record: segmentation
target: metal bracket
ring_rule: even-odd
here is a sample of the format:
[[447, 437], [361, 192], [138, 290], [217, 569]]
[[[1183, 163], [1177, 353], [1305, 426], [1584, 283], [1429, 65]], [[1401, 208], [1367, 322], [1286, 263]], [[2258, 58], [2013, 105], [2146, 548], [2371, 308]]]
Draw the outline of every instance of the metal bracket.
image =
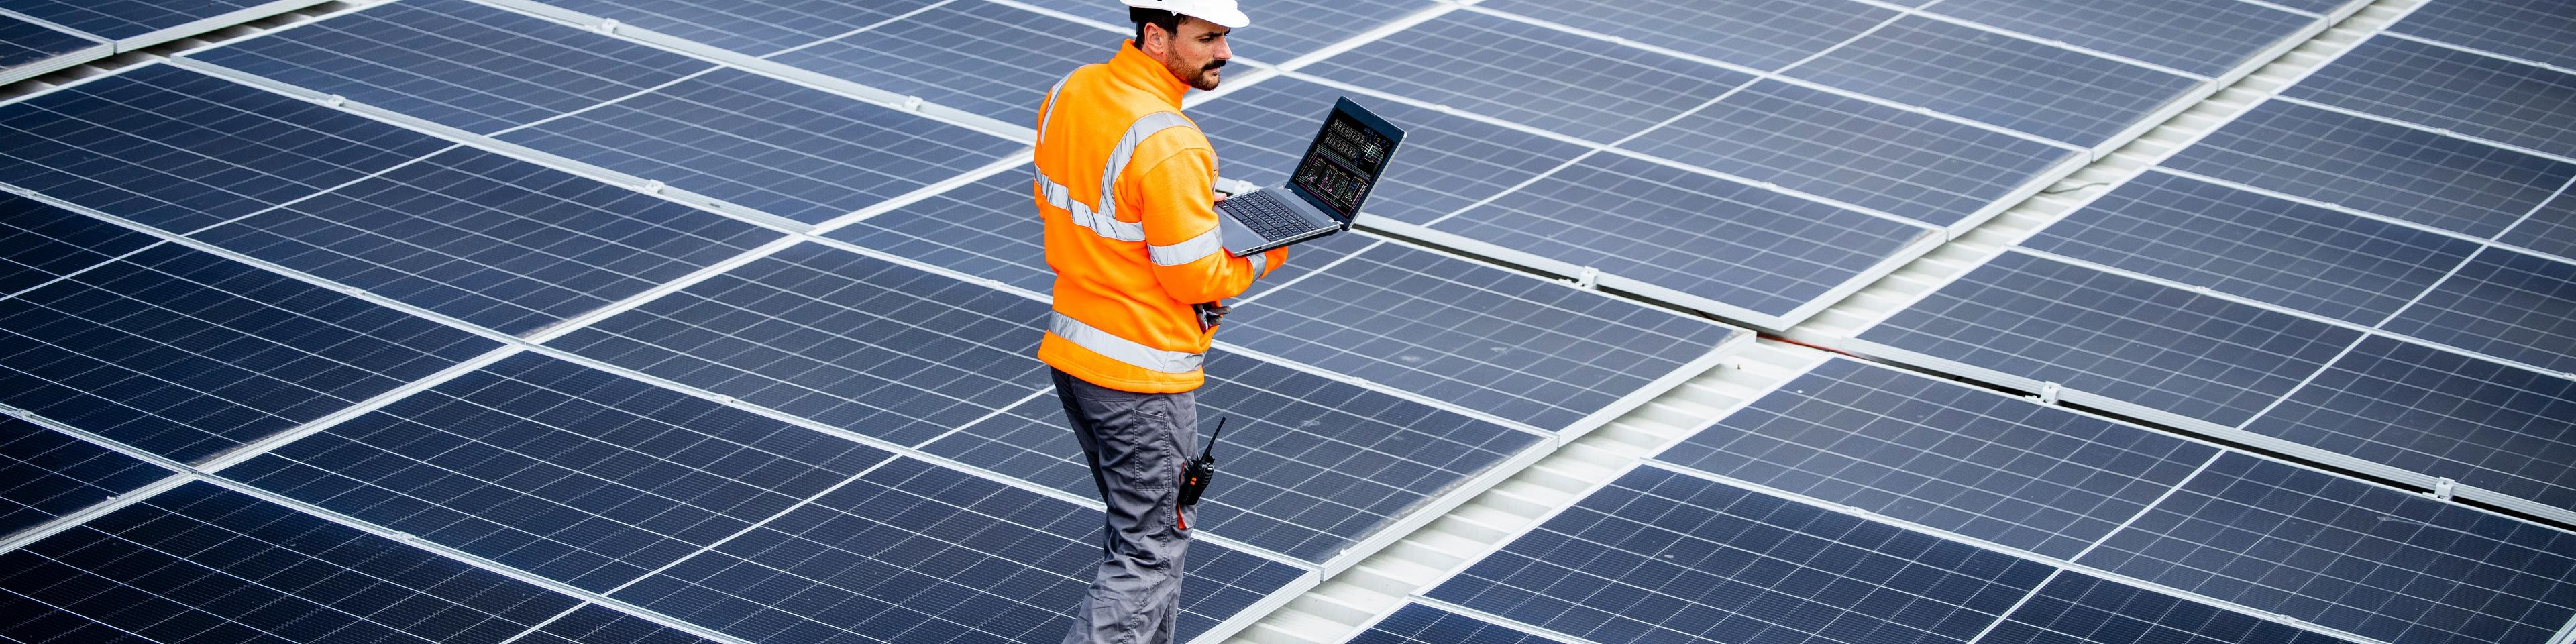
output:
[[2437, 478], [2433, 487], [2430, 491], [2423, 493], [2425, 497], [2440, 501], [2450, 501], [2454, 499], [2455, 493], [2455, 480], [2447, 477]]
[[2061, 384], [2054, 382], [2044, 382], [2035, 398], [2040, 404], [2055, 405], [2060, 402]]
[[1597, 290], [1600, 273], [1596, 267], [1584, 266], [1576, 278], [1563, 281], [1576, 288], [1586, 290]]
[[916, 112], [920, 111], [925, 102], [920, 96], [906, 96], [899, 104], [901, 110]]
[[325, 97], [322, 102], [327, 106], [332, 107], [342, 107], [346, 101], [344, 95], [332, 94]]
[[665, 183], [659, 180], [647, 180], [643, 185], [639, 186], [639, 190], [648, 194], [660, 194], [666, 185]]
[[604, 19], [601, 23], [596, 26], [596, 30], [600, 33], [607, 35], [614, 35], [617, 29], [620, 25], [619, 21], [615, 19]]

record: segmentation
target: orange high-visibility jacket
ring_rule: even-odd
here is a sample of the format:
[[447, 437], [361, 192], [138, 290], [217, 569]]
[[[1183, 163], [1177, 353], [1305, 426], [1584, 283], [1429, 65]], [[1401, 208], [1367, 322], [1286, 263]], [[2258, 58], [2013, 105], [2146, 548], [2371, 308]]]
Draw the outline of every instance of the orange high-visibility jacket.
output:
[[1285, 248], [1266, 252], [1260, 265], [1223, 249], [1213, 205], [1217, 162], [1212, 148], [1195, 124], [1179, 113], [1188, 86], [1128, 41], [1108, 63], [1079, 67], [1050, 92], [1039, 113], [1034, 190], [1046, 231], [1046, 260], [1056, 273], [1050, 327], [1036, 355], [1046, 363], [1095, 385], [1143, 394], [1191, 391], [1204, 381], [1201, 363], [1214, 329], [1202, 329], [1191, 305], [1239, 295], [1286, 259]]

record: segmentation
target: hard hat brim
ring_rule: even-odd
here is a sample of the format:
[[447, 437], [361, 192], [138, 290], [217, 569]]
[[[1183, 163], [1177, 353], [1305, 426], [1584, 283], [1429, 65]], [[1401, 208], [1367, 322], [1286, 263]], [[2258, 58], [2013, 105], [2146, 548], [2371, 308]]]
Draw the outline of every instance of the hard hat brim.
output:
[[1249, 17], [1237, 7], [1182, 8], [1167, 0], [1122, 0], [1122, 4], [1131, 7], [1164, 10], [1196, 18], [1231, 29], [1247, 28], [1250, 23]]

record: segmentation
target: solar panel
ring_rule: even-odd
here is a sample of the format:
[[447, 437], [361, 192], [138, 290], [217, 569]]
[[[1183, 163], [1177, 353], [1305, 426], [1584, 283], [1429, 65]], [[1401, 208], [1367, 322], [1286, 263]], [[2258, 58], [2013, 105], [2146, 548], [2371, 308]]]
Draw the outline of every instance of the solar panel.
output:
[[[1280, 365], [1219, 351], [1206, 362], [1210, 382], [1197, 391], [1200, 424], [1211, 427], [1219, 416], [1230, 418], [1219, 449], [1221, 479], [1209, 490], [1192, 522], [1197, 529], [1319, 564], [1417, 514], [1424, 505], [1545, 442], [1544, 437]], [[924, 450], [1085, 497], [1099, 494], [1055, 395], [1050, 394], [1023, 402], [1009, 410], [928, 444]]]
[[1766, 80], [1627, 143], [1623, 147], [1956, 230], [1974, 223], [1973, 217], [2020, 187], [2040, 180], [2046, 172], [2084, 157], [2084, 153], [1809, 88]]
[[1825, 362], [1658, 455], [1664, 461], [2058, 558], [2072, 558], [2154, 501], [2216, 455], [2218, 449], [2132, 426], [1852, 360], [1837, 359]]
[[751, 527], [887, 459], [891, 454], [787, 423], [541, 355], [522, 353], [224, 470], [227, 477], [594, 592], [608, 592]]
[[2318, 18], [2234, 0], [2136, 0], [2124, 2], [2100, 2], [2092, 0], [1952, 0], [1930, 6], [1929, 11], [2209, 77], [2219, 77], [2316, 22]]
[[2576, 614], [2576, 534], [2278, 462], [2231, 453], [2077, 562], [2386, 642], [2541, 642], [2549, 639]]
[[506, 135], [502, 139], [631, 175], [664, 181], [672, 186], [800, 222], [819, 223], [984, 165], [1025, 146], [1020, 143], [743, 71], [724, 69], [602, 107]]
[[1120, 34], [991, 2], [972, 0], [944, 4], [887, 24], [775, 56], [772, 60], [991, 117], [1013, 124], [1036, 124], [1036, 109], [1049, 88], [1079, 66], [1108, 61], [1120, 46]]
[[380, 107], [471, 132], [491, 133], [602, 103], [715, 67], [710, 63], [588, 31], [461, 0], [425, 0], [382, 5], [215, 48], [187, 54], [187, 58]]
[[191, 461], [311, 421], [498, 347], [496, 342], [246, 265], [175, 245], [161, 245], [0, 303], [0, 401], [177, 461]]
[[542, 0], [548, 4], [751, 55], [765, 55], [864, 28], [940, 2], [936, 0], [765, 0], [756, 4], [721, 0]]
[[2562, 195], [2534, 210], [2526, 219], [2498, 237], [2496, 241], [2576, 260], [2576, 197], [2567, 197]]
[[23, 420], [0, 415], [0, 534], [10, 534], [108, 500], [172, 475], [169, 470]]
[[2566, 68], [2576, 66], [2576, 15], [2571, 15], [2556, 0], [2464, 0], [2431, 4], [2418, 10], [2390, 26], [2389, 31], [2416, 36]]
[[1626, 278], [1715, 303], [1704, 308], [1733, 307], [1758, 324], [1785, 328], [1827, 303], [1831, 292], [1855, 288], [1861, 275], [1916, 253], [1942, 233], [1928, 226], [1888, 219], [1622, 155], [1604, 154], [1588, 157], [1475, 208], [1432, 223], [1428, 229]]
[[1563, 644], [1558, 640], [1528, 633], [1509, 627], [1418, 603], [1408, 603], [1365, 631], [1348, 640], [1350, 644]]
[[0, 15], [0, 82], [12, 82], [59, 68], [72, 57], [93, 58], [106, 55], [113, 48], [104, 43], [13, 18]]
[[2490, 248], [2474, 257], [2454, 275], [2387, 323], [2385, 330], [2565, 373], [2576, 372], [2576, 304], [2576, 262]]
[[175, 232], [187, 232], [324, 190], [444, 148], [447, 142], [372, 120], [167, 65], [149, 65], [0, 107], [0, 181]]
[[168, 642], [172, 641], [322, 642], [503, 641], [579, 604], [575, 599], [400, 543], [201, 482], [184, 485], [0, 557], [0, 636], [23, 641]]
[[2259, 642], [2271, 644], [2347, 644], [2343, 639], [2153, 591], [2103, 580], [2095, 576], [2069, 571], [2050, 580], [1978, 641], [1999, 644], [2226, 644]]
[[2163, 162], [2166, 167], [2346, 207], [2370, 213], [2483, 238], [2496, 235], [2576, 175], [2576, 166], [2488, 145], [2285, 101], [2271, 101], [2260, 105]]
[[2004, 36], [1949, 22], [1912, 15], [1786, 71], [1786, 75], [1913, 105], [2088, 148], [2100, 146], [2203, 83], [2199, 80], [2046, 44]]
[[2147, 171], [2021, 243], [2026, 247], [2368, 326], [2378, 324], [2433, 286], [2481, 246], [2476, 242], [2170, 174]]
[[1899, 14], [1893, 10], [1859, 3], [1816, 3], [1799, 0], [1647, 0], [1633, 3], [1610, 0], [1492, 0], [1474, 5], [1479, 9], [1507, 12], [1624, 38], [1637, 42], [1764, 70], [1774, 70], [1835, 46]]
[[[752, 641], [844, 642], [1042, 641], [1062, 637], [1099, 557], [1100, 511], [910, 459], [896, 459], [762, 526], [610, 596]], [[1176, 641], [1189, 641], [1270, 594], [1298, 581], [1307, 571], [1202, 540], [1191, 547], [1185, 566], [1188, 591], [1181, 595]]]
[[0, 194], [0, 248], [8, 248], [6, 255], [0, 255], [0, 298], [38, 286], [67, 274], [79, 271], [158, 242], [158, 238], [104, 221], [13, 194]]
[[[1274, 64], [1282, 63], [1438, 5], [1437, 0], [1402, 0], [1360, 3], [1336, 2], [1329, 0], [1269, 0], [1244, 7], [1253, 24], [1227, 38], [1234, 54], [1246, 59]], [[1028, 4], [1111, 25], [1127, 31], [1131, 24], [1119, 3], [1086, 0], [1020, 0]]]
[[707, 640], [595, 604], [587, 604], [550, 622], [518, 639], [531, 644], [693, 644]]
[[1649, 465], [1632, 470], [1425, 593], [1435, 599], [1605, 644], [1632, 642], [1967, 642], [2049, 576], [2050, 566], [1832, 511], [1754, 493]]
[[[1404, 128], [1406, 134], [1391, 168], [1370, 190], [1365, 214], [1415, 224], [1427, 223], [1555, 168], [1588, 149], [1584, 146], [1444, 112], [1362, 95], [1354, 99], [1381, 117]], [[1293, 76], [1281, 76], [1225, 94], [1192, 111], [1194, 118], [1218, 150], [1224, 176], [1265, 186], [1286, 185], [1289, 171], [1303, 158], [1335, 100], [1347, 92]]]
[[1477, 12], [1454, 12], [1302, 68], [1306, 73], [1600, 142], [1611, 142], [1637, 133], [1702, 104], [1752, 79], [1741, 73]]
[[[289, 4], [270, 0], [193, 0], [181, 3], [162, 2], [153, 0], [10, 0], [7, 10], [112, 40], [124, 40], [236, 12], [246, 12], [272, 5]], [[279, 7], [263, 13], [274, 13]]]
[[2221, 426], [2236, 426], [2279, 398], [2359, 338], [2360, 331], [2021, 253], [2006, 252], [1857, 336], [1865, 352], [1888, 350], [1913, 355], [1899, 360], [1935, 359], [2028, 379]]
[[1011, 405], [1047, 386], [1044, 365], [1032, 357], [1048, 304], [814, 243], [789, 248], [553, 340], [547, 345], [833, 426], [913, 446]]
[[2289, 96], [2560, 155], [2576, 154], [2576, 102], [2564, 98], [2576, 94], [2576, 75], [2402, 38], [2372, 38], [2281, 93]]
[[2576, 507], [2576, 473], [2566, 466], [2576, 460], [2576, 382], [2417, 344], [2376, 336], [2366, 339], [2275, 408], [2244, 425], [2247, 431], [2428, 475], [2452, 478], [2471, 486], [2556, 507]]
[[630, 190], [475, 149], [456, 149], [299, 202], [194, 234], [196, 238], [251, 256], [510, 334], [526, 333], [640, 293], [780, 237], [779, 233]]
[[[1618, 402], [1718, 351], [1742, 331], [1624, 299], [1617, 299], [1399, 243], [1376, 243], [1329, 267], [1255, 295], [1230, 314], [1223, 338], [1243, 347], [1522, 422], [1539, 429], [1580, 432], [1622, 410]], [[1344, 247], [1362, 246], [1363, 238], [1351, 236]]]

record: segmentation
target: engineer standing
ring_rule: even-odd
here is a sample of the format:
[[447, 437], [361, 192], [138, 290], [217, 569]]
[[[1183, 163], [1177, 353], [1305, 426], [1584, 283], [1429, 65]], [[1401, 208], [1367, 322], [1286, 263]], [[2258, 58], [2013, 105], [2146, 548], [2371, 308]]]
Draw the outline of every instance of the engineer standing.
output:
[[1160, 643], [1172, 641], [1185, 554], [1191, 535], [1188, 512], [1176, 506], [1178, 482], [1196, 444], [1197, 409], [1193, 392], [1205, 379], [1201, 364], [1227, 297], [1239, 295], [1286, 260], [1284, 247], [1255, 258], [1234, 257], [1220, 243], [1213, 188], [1218, 168], [1213, 148], [1194, 123], [1179, 113], [1188, 89], [1214, 90], [1229, 57], [1228, 34], [1250, 23], [1233, 0], [1124, 0], [1137, 31], [1107, 62], [1079, 67], [1050, 91], [1039, 111], [1034, 190], [1045, 229], [1046, 259], [1056, 273], [1050, 328], [1039, 348], [1107, 509], [1101, 558], [1065, 643]]

